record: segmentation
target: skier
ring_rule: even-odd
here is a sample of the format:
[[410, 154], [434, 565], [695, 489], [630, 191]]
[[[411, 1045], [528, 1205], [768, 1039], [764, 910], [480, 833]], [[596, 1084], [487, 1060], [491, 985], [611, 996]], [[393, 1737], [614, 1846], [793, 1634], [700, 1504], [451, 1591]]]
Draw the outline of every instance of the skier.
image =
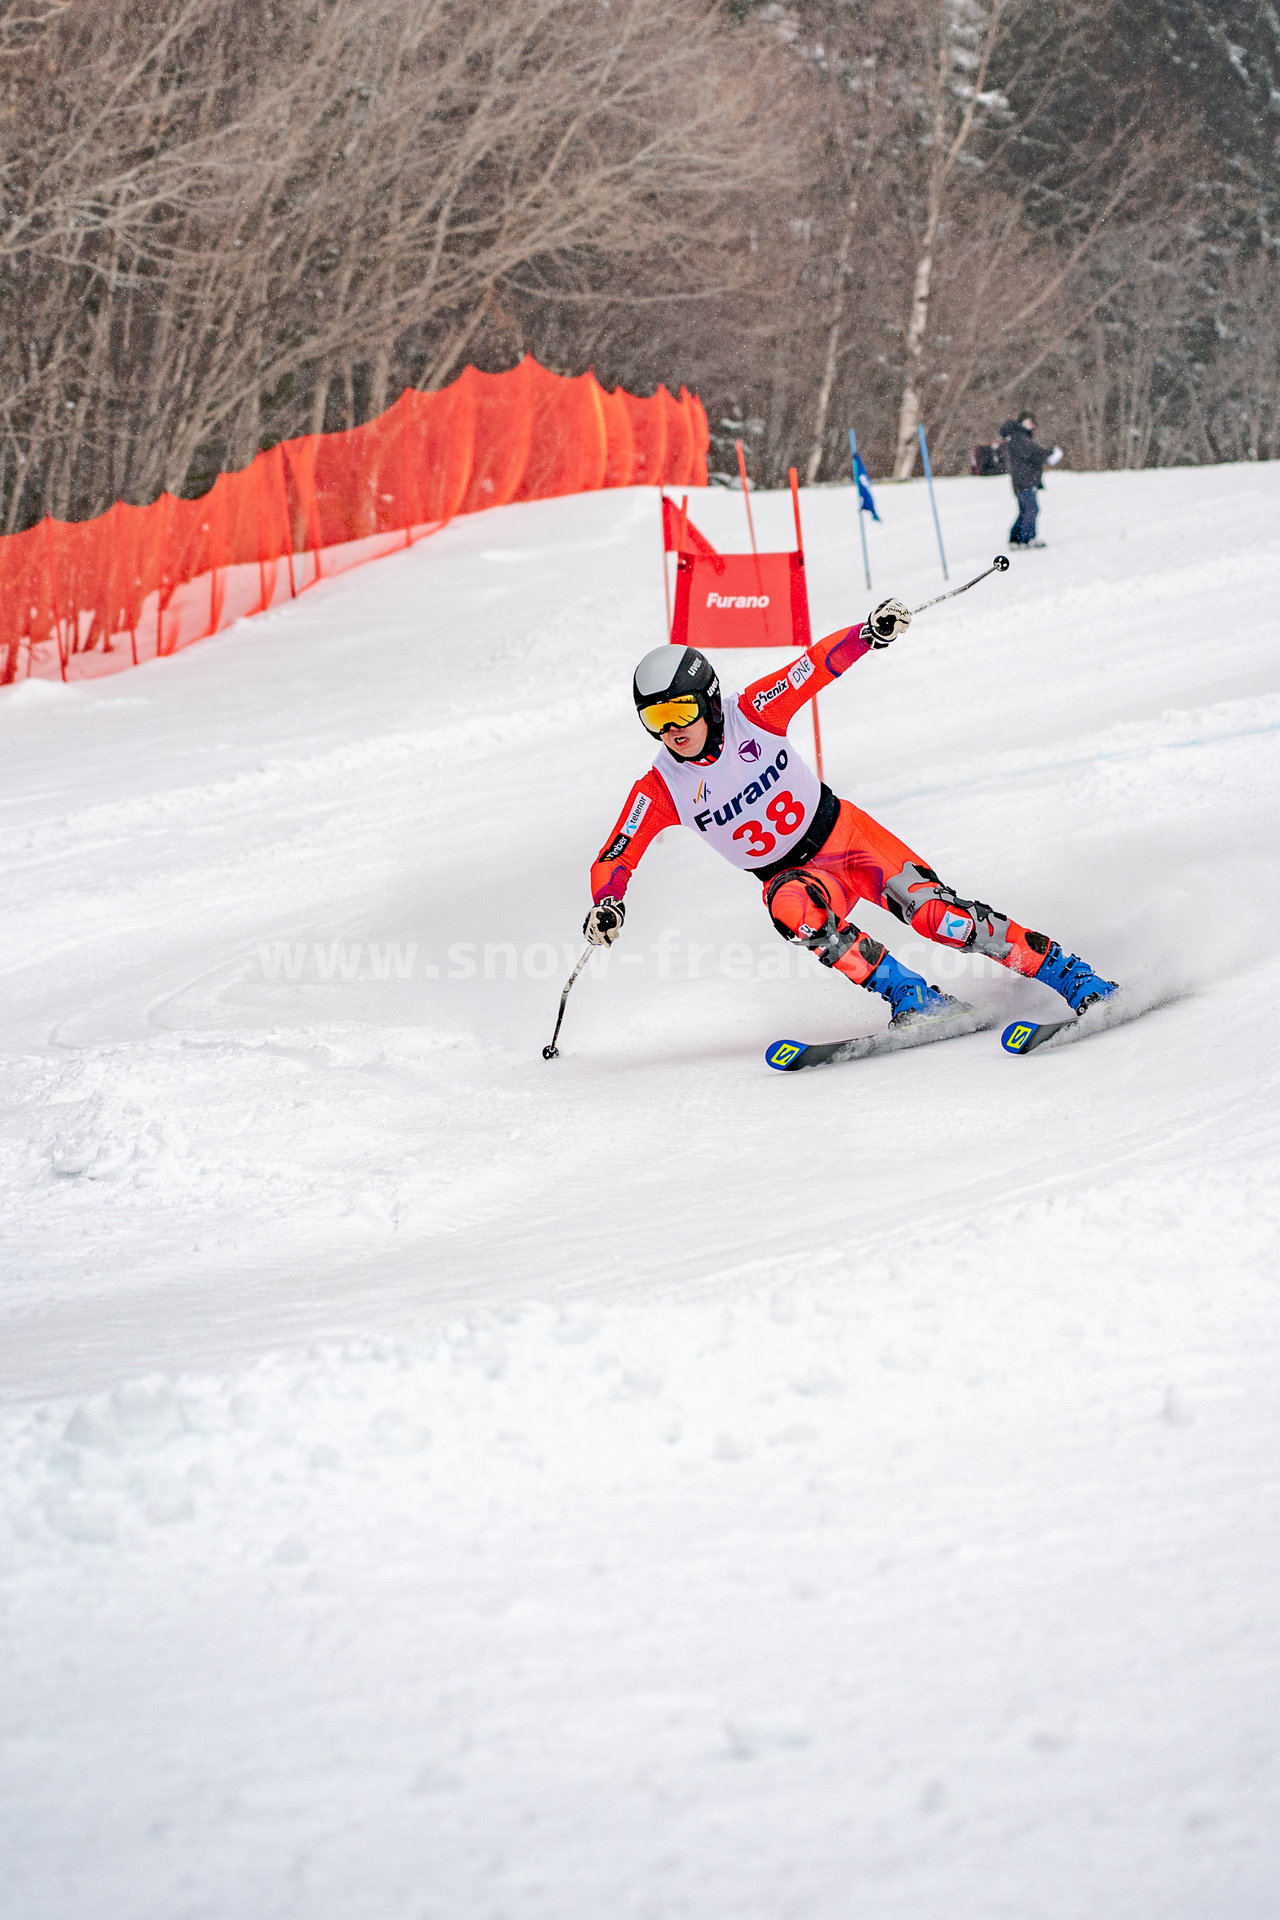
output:
[[954, 1013], [961, 1005], [903, 965], [849, 917], [859, 899], [885, 908], [913, 931], [952, 949], [975, 951], [1054, 988], [1078, 1015], [1117, 989], [1080, 958], [979, 901], [958, 896], [920, 856], [869, 815], [834, 794], [786, 743], [789, 724], [802, 706], [871, 650], [884, 648], [904, 632], [913, 616], [899, 600], [882, 601], [864, 624], [828, 635], [786, 666], [724, 701], [713, 666], [698, 649], [659, 647], [645, 656], [634, 673], [633, 697], [640, 721], [662, 745], [653, 765], [634, 785], [615, 828], [591, 869], [592, 904], [582, 930], [591, 944], [612, 944], [623, 929], [626, 887], [647, 848], [662, 829], [682, 824], [762, 883], [764, 903], [779, 934], [808, 948], [824, 964], [888, 1001], [894, 1028]]
[[1018, 514], [1009, 536], [1009, 544], [1015, 548], [1043, 548], [1045, 543], [1036, 537], [1038, 510], [1037, 494], [1043, 483], [1043, 470], [1046, 465], [1056, 466], [1063, 456], [1060, 448], [1042, 446], [1035, 441], [1036, 421], [1029, 413], [1018, 419], [1007, 420], [1000, 428], [1000, 443], [1018, 505]]

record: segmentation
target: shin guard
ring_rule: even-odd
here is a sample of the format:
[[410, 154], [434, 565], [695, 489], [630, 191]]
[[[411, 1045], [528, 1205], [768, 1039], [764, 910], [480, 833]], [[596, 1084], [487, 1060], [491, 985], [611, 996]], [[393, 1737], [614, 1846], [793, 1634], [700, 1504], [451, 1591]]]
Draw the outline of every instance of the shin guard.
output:
[[903, 922], [928, 939], [962, 950], [976, 951], [1021, 974], [1033, 975], [1039, 970], [1051, 945], [1047, 937], [1028, 930], [981, 901], [962, 899], [929, 868], [913, 862], [886, 883], [886, 906]]
[[765, 888], [765, 903], [776, 930], [785, 938], [807, 947], [823, 965], [840, 971], [856, 983], [865, 983], [884, 957], [885, 950], [881, 944], [838, 915], [829, 890], [820, 876], [801, 869], [790, 869], [775, 876]]

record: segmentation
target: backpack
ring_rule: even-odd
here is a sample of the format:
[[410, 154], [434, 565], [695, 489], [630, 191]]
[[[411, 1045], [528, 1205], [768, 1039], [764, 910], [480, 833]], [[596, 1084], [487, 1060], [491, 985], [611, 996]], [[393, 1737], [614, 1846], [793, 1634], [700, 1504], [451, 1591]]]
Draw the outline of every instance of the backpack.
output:
[[1003, 442], [994, 442], [975, 446], [971, 448], [970, 469], [971, 476], [988, 477], [1006, 474], [1008, 470], [1005, 462]]

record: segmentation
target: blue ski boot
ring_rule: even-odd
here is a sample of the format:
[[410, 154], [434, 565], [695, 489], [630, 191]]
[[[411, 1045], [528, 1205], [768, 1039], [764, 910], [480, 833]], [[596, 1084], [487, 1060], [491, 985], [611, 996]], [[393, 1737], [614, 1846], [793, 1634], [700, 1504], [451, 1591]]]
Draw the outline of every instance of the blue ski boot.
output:
[[965, 1005], [926, 983], [923, 977], [906, 968], [886, 951], [875, 969], [862, 984], [868, 989], [882, 995], [891, 1007], [891, 1027], [900, 1028], [950, 1012], [969, 1011]]
[[1051, 987], [1062, 996], [1077, 1015], [1083, 1014], [1088, 1008], [1117, 991], [1117, 983], [1103, 979], [1080, 956], [1064, 954], [1058, 943], [1052, 943], [1039, 969], [1033, 977]]

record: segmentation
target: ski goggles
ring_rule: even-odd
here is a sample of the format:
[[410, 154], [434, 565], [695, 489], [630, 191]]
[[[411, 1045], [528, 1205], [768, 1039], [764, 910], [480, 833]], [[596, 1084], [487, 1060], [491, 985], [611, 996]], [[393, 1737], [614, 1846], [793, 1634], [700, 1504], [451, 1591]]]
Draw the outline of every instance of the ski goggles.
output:
[[701, 714], [700, 700], [696, 694], [660, 700], [640, 708], [639, 716], [646, 729], [656, 736], [660, 736], [663, 730], [669, 726], [685, 728], [697, 721]]

